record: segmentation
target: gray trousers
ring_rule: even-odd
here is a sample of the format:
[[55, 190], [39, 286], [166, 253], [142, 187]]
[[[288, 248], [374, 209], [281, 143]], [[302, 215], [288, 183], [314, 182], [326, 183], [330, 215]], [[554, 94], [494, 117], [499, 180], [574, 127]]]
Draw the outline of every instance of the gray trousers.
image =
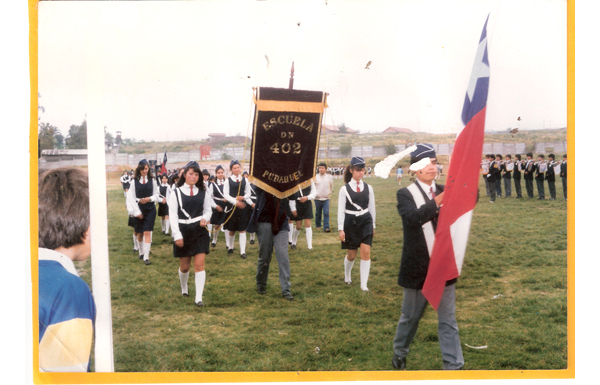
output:
[[[455, 285], [453, 284], [445, 287], [438, 309], [438, 338], [443, 360], [443, 370], [455, 370], [464, 367], [464, 362], [455, 314]], [[398, 324], [393, 344], [394, 353], [400, 357], [406, 357], [409, 351], [409, 347], [415, 336], [417, 331], [419, 322], [424, 312], [426, 306], [428, 302], [420, 290], [403, 288], [403, 295], [402, 312]]]
[[290, 294], [290, 266], [288, 252], [288, 231], [282, 230], [275, 236], [272, 232], [272, 227], [271, 223], [258, 222], [256, 232], [259, 245], [259, 253], [256, 279], [258, 288], [266, 287], [270, 264], [272, 259], [273, 249], [275, 250], [276, 259], [279, 266], [279, 278], [281, 289], [283, 295]]

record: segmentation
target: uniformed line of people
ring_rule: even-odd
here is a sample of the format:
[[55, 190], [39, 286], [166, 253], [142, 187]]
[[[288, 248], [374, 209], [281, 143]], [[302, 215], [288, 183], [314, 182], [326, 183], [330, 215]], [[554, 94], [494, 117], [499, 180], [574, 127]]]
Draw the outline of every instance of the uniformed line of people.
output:
[[536, 184], [538, 195], [538, 200], [545, 200], [546, 196], [545, 181], [548, 186], [549, 200], [557, 200], [555, 183], [557, 176], [561, 178], [563, 187], [563, 199], [567, 201], [567, 154], [563, 155], [562, 161], [557, 161], [554, 154], [549, 154], [547, 161], [544, 154], [539, 154], [535, 161], [532, 153], [526, 153], [526, 159], [522, 159], [521, 154], [516, 154], [514, 161], [510, 154], [504, 156], [504, 160], [501, 154], [487, 154], [481, 164], [481, 173], [486, 185], [486, 193], [490, 198], [490, 202], [494, 203], [497, 197], [502, 197], [502, 190], [504, 190], [504, 198], [512, 197], [512, 185], [511, 178], [514, 183], [516, 198], [523, 198], [522, 191], [521, 179], [525, 180], [525, 191], [529, 199], [534, 199], [534, 180]]

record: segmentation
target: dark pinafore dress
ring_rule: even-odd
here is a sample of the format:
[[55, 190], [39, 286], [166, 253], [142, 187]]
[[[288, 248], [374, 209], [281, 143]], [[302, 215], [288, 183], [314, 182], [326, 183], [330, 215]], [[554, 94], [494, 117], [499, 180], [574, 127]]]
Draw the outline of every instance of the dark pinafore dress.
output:
[[[148, 231], [153, 231], [156, 214], [156, 208], [155, 203], [151, 201], [144, 204], [138, 203], [137, 203], [143, 217], [142, 219], [136, 218], [136, 220], [134, 228], [136, 233], [140, 233]], [[153, 192], [153, 187], [154, 179], [147, 177], [147, 183], [143, 184], [139, 181], [139, 177], [134, 179], [136, 196], [137, 200], [144, 198], [152, 197]]]
[[201, 190], [195, 195], [191, 197], [182, 193], [178, 187], [172, 192], [177, 195], [178, 209], [178, 218], [169, 218], [172, 220], [177, 220], [179, 228], [183, 238], [184, 246], [182, 247], [173, 244], [173, 253], [175, 258], [190, 257], [200, 253], [209, 254], [210, 238], [208, 231], [205, 227], [200, 227], [200, 220], [204, 210], [204, 202], [206, 191]]
[[[373, 222], [371, 214], [368, 210], [369, 200], [369, 189], [367, 184], [363, 182], [364, 186], [364, 190], [359, 193], [353, 191], [347, 183], [345, 186], [347, 193], [345, 211], [344, 230], [346, 242], [342, 242], [342, 249], [347, 249], [354, 250], [359, 248], [361, 243], [371, 246], [373, 235]], [[349, 201], [348, 196], [349, 196], [352, 202]]]
[[224, 190], [224, 184], [219, 186], [216, 182], [212, 182], [213, 192], [213, 198], [216, 204], [224, 210], [220, 212], [215, 209], [213, 209], [211, 218], [210, 222], [214, 225], [221, 225], [225, 221], [226, 215], [225, 211], [227, 207], [227, 202], [224, 198], [223, 188]]
[[312, 219], [313, 217], [312, 201], [308, 200], [305, 202], [301, 203], [298, 199], [304, 196], [309, 196], [311, 189], [311, 185], [293, 194], [290, 199], [296, 201], [296, 206], [297, 216], [292, 218], [294, 221], [306, 219]]
[[158, 204], [158, 216], [162, 217], [163, 216], [168, 216], [169, 214], [168, 204], [166, 203], [162, 203], [161, 204], [163, 196], [165, 199], [167, 195], [168, 184], [167, 186], [160, 185], [159, 188], [160, 196], [159, 198], [160, 200]]
[[122, 186], [124, 191], [128, 190], [130, 187], [130, 180], [128, 177], [125, 182], [122, 182]]
[[[233, 208], [235, 207], [228, 202], [225, 218], [228, 221], [224, 224], [223, 228], [228, 231], [245, 231], [250, 219], [250, 210], [247, 210], [247, 203], [244, 201], [246, 205], [245, 209]], [[239, 189], [239, 194], [243, 195], [245, 191], [245, 187], [247, 182], [245, 177], [241, 177], [241, 182], [236, 182], [229, 178], [228, 178], [226, 183], [229, 183], [229, 192], [232, 197], [236, 197]], [[233, 215], [231, 212], [233, 209]]]

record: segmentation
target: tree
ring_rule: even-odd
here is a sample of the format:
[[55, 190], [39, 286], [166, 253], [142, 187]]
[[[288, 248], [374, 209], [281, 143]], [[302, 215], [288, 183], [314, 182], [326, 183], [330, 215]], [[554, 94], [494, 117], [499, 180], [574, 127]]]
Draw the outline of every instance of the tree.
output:
[[392, 155], [396, 153], [396, 149], [395, 145], [391, 142], [389, 142], [384, 146], [385, 148], [386, 155]]
[[340, 145], [340, 151], [342, 155], [347, 156], [351, 154], [352, 146], [351, 142], [347, 141]]
[[64, 138], [59, 129], [56, 127], [48, 123], [40, 123], [38, 132], [39, 146], [39, 150], [50, 149], [57, 149], [63, 147]]
[[105, 147], [108, 148], [112, 148], [113, 144], [115, 144], [115, 140], [111, 133], [107, 132], [105, 128]]
[[85, 119], [80, 126], [74, 125], [70, 125], [69, 133], [65, 141], [66, 148], [71, 149], [87, 149], [87, 123]]
[[348, 129], [345, 124], [346, 123], [340, 123], [342, 124], [338, 125], [338, 128], [341, 133], [346, 133]]

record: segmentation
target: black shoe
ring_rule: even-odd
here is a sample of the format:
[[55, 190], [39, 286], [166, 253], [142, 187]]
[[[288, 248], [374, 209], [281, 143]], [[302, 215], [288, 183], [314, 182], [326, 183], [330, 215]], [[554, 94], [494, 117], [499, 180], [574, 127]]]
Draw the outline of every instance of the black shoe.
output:
[[267, 292], [265, 287], [257, 287], [257, 293], [263, 295], [267, 293]]
[[233, 254], [233, 249], [228, 249], [228, 254]]
[[246, 253], [243, 253], [239, 256], [243, 259], [246, 259], [247, 257]]
[[293, 297], [291, 294], [284, 294], [283, 297], [284, 299], [289, 301], [293, 301], [294, 298]]
[[290, 246], [291, 244], [292, 246], [292, 242], [288, 242]]
[[332, 231], [329, 229], [325, 229], [325, 233], [329, 233]]
[[211, 245], [213, 248], [216, 247], [216, 243], [211, 243]]
[[291, 249], [296, 249], [297, 248], [295, 244], [292, 244], [291, 247]]
[[142, 260], [143, 259], [143, 255], [139, 255], [139, 259]]
[[405, 370], [406, 366], [406, 357], [400, 357], [395, 354], [394, 353], [392, 360], [392, 365], [394, 369], [399, 370]]
[[203, 307], [204, 305], [202, 301], [199, 301], [194, 304], [198, 307]]
[[189, 293], [182, 293], [182, 296], [187, 297], [189, 297]]
[[151, 264], [150, 260], [144, 260], [145, 265], [150, 265]]
[[254, 244], [255, 242], [252, 238], [249, 242], [250, 244]]

